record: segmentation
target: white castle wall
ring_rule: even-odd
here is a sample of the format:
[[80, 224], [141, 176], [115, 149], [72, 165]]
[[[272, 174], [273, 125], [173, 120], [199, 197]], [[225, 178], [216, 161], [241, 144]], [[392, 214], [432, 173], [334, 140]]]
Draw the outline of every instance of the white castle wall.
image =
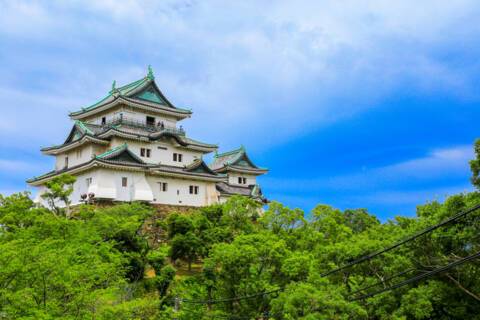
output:
[[56, 156], [56, 160], [55, 169], [60, 170], [64, 168], [65, 164], [65, 158], [68, 157], [68, 167], [70, 167], [90, 161], [92, 159], [93, 155], [97, 149], [93, 144], [87, 144], [80, 147], [74, 149], [62, 154]]
[[[219, 201], [214, 182], [198, 181], [156, 176], [147, 176], [142, 172], [116, 171], [103, 168], [98, 168], [75, 176], [78, 178], [74, 184], [74, 190], [70, 198], [72, 205], [81, 204], [81, 194], [95, 193], [95, 199], [102, 199], [116, 201], [144, 201], [161, 204], [192, 206], [203, 206], [215, 203]], [[48, 203], [39, 196], [46, 190], [44, 186], [39, 187], [35, 201], [47, 207]], [[190, 185], [197, 186], [199, 190], [198, 194], [190, 194], [189, 189]], [[167, 182], [168, 188], [166, 192], [161, 191], [160, 182]], [[123, 188], [122, 183], [122, 177], [127, 177], [127, 186]], [[91, 178], [90, 186], [87, 186], [87, 179]]]
[[[171, 144], [159, 142], [151, 142], [151, 143], [136, 141], [127, 141], [117, 137], [113, 137], [111, 143], [111, 148], [114, 148], [123, 144], [127, 143], [130, 151], [134, 153], [147, 163], [168, 165], [182, 167], [191, 164], [196, 159], [201, 159], [202, 153], [173, 146]], [[141, 157], [140, 148], [147, 148], [151, 149], [151, 158]], [[182, 163], [173, 161], [173, 153], [179, 153], [183, 155]]]
[[[197, 181], [153, 176], [148, 176], [147, 180], [153, 192], [154, 198], [153, 203], [157, 203], [173, 205], [198, 206], [203, 206], [218, 202], [218, 198], [214, 182]], [[199, 186], [199, 194], [189, 194], [189, 185]], [[169, 184], [166, 192], [161, 190], [161, 182]]]
[[[251, 185], [256, 184], [256, 176], [252, 175], [236, 173], [230, 172], [228, 175], [228, 180], [230, 184], [235, 185], [247, 186]], [[248, 183], [244, 184], [239, 184], [238, 182], [238, 178], [241, 177], [245, 177], [247, 181], [246, 182]]]

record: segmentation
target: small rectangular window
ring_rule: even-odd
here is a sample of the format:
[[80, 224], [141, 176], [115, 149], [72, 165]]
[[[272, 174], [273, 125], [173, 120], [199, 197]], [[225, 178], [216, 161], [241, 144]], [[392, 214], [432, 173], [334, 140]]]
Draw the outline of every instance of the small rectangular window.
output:
[[77, 159], [80, 159], [82, 156], [82, 150], [80, 149], [76, 151], [76, 155]]
[[199, 192], [199, 187], [197, 186], [190, 185], [189, 188], [189, 193], [192, 194], [198, 194]]
[[90, 177], [88, 178], [86, 178], [86, 184], [87, 188], [91, 185], [92, 181], [92, 178]]
[[247, 183], [247, 179], [244, 177], [238, 177], [238, 183], [241, 184], [245, 184]]
[[67, 157], [69, 156], [65, 157], [65, 161], [64, 166], [66, 168], [68, 168], [69, 162], [69, 158]]
[[155, 124], [155, 118], [150, 116], [146, 116], [146, 122], [147, 126], [154, 126]]
[[127, 187], [127, 183], [128, 183], [127, 177], [122, 177], [122, 187]]
[[140, 152], [141, 157], [145, 157], [145, 148], [142, 148], [141, 147]]
[[183, 155], [178, 153], [173, 153], [173, 161], [178, 162], [182, 162], [183, 160]]
[[151, 149], [146, 149], [146, 157], [149, 158], [150, 158], [151, 154]]
[[105, 125], [106, 123], [106, 117], [102, 117], [101, 122], [102, 125]]
[[160, 191], [165, 192], [169, 191], [168, 190], [168, 183], [164, 182], [159, 182], [160, 190]]

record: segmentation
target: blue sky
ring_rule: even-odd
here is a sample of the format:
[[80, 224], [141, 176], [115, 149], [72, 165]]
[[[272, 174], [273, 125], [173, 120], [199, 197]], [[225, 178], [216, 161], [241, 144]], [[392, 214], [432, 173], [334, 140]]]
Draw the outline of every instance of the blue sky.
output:
[[163, 1], [159, 2], [111, 1], [0, 1], [0, 93], [2, 97], [0, 124], [0, 193], [7, 194], [26, 189], [24, 179], [52, 169], [53, 159], [40, 154], [38, 148], [62, 142], [71, 126], [67, 114], [104, 96], [114, 79], [121, 85], [144, 76], [148, 64], [152, 64], [158, 85], [175, 105], [193, 109], [195, 115], [184, 123], [188, 135], [208, 142], [219, 143], [222, 151], [244, 144], [255, 161], [272, 171], [260, 180], [268, 197], [307, 211], [320, 202], [344, 209], [362, 207], [384, 219], [399, 215], [414, 215], [416, 205], [470, 189], [468, 160], [473, 157], [472, 143], [480, 134], [475, 120], [479, 117], [480, 52], [479, 29], [480, 2], [467, 0], [451, 1], [359, 1]]

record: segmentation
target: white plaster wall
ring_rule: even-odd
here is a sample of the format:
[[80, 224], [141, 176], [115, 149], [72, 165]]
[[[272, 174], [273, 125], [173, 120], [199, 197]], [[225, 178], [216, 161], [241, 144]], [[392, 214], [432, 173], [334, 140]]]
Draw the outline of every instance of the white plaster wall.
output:
[[[92, 144], [87, 144], [71, 150], [67, 152], [60, 154], [56, 156], [56, 160], [55, 169], [60, 170], [64, 168], [65, 163], [65, 159], [68, 155], [69, 161], [68, 167], [73, 167], [73, 166], [87, 162], [91, 160], [94, 154], [94, 148]], [[82, 150], [80, 155], [77, 154], [77, 150]]]
[[[202, 153], [177, 147], [165, 142], [155, 142], [151, 143], [136, 141], [129, 141], [115, 137], [112, 139], [111, 148], [114, 148], [127, 142], [129, 149], [147, 163], [156, 164], [162, 164], [181, 167], [191, 164], [196, 159], [201, 159]], [[140, 148], [147, 148], [151, 149], [151, 157], [149, 158], [140, 156]], [[173, 161], [173, 153], [179, 153], [183, 155], [182, 163]], [[166, 150], [162, 149], [166, 147]]]
[[[199, 206], [203, 206], [218, 202], [218, 198], [215, 190], [215, 183], [211, 182], [192, 181], [167, 177], [153, 176], [148, 176], [147, 180], [153, 192], [154, 199], [153, 203], [167, 204], [172, 205]], [[189, 185], [195, 185], [199, 187], [199, 194], [189, 194]], [[165, 192], [161, 191], [160, 182], [164, 182], [168, 183], [168, 190]]]
[[[149, 185], [146, 180], [144, 172], [115, 171], [106, 169], [97, 169], [99, 183], [98, 196], [96, 192], [96, 198], [111, 199], [117, 201], [153, 201], [153, 195]], [[127, 177], [127, 187], [122, 186], [122, 178]]]
[[[256, 176], [252, 175], [235, 173], [230, 172], [229, 174], [228, 172], [228, 180], [230, 184], [234, 185], [247, 186], [251, 185], [256, 184]], [[244, 177], [247, 179], [247, 183], [245, 184], [239, 184], [238, 181], [238, 177]]]
[[[91, 177], [93, 181], [99, 181], [96, 177], [97, 172], [93, 171], [85, 173], [76, 176], [77, 179], [73, 186], [73, 191], [70, 197], [70, 200], [73, 206], [74, 205], [81, 203], [81, 198], [79, 197], [83, 194], [90, 192], [86, 184], [86, 178]], [[49, 207], [48, 203], [40, 196], [47, 190], [44, 185], [37, 187], [37, 193], [34, 202], [42, 205], [46, 207]], [[56, 205], [62, 207], [64, 203], [57, 202]]]
[[[77, 179], [74, 185], [74, 190], [70, 198], [73, 205], [80, 204], [82, 194], [94, 193], [96, 199], [102, 199], [118, 201], [146, 201], [160, 204], [194, 206], [204, 206], [216, 203], [225, 199], [220, 199], [213, 182], [198, 181], [156, 176], [147, 176], [142, 172], [117, 171], [101, 168], [96, 168], [84, 173], [77, 175]], [[46, 190], [44, 186], [39, 186], [35, 200], [36, 202], [48, 207], [46, 201], [41, 198], [41, 194]], [[198, 194], [189, 194], [189, 185], [198, 186], [199, 190]], [[161, 191], [160, 182], [164, 182], [168, 183], [168, 190], [165, 192]], [[122, 187], [122, 177], [127, 177], [127, 187]], [[87, 178], [92, 178], [91, 186], [87, 186]]]

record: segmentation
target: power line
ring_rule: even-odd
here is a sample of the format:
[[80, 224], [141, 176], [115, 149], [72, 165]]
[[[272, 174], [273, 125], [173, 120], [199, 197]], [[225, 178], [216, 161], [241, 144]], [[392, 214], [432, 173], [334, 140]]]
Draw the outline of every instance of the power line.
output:
[[384, 281], [379, 281], [373, 284], [351, 292], [350, 291], [350, 295], [357, 294], [355, 293], [361, 292], [366, 290], [377, 286], [383, 284], [387, 281], [389, 281], [393, 279], [409, 273], [417, 270], [418, 269], [411, 268], [393, 275], [384, 279], [382, 280]]
[[235, 301], [254, 298], [260, 296], [276, 293], [281, 291], [285, 288], [283, 287], [280, 288], [275, 290], [261, 292], [243, 296], [228, 298], [219, 299], [203, 300], [196, 300], [182, 299], [181, 301], [186, 303], [195, 304], [213, 304], [227, 302]]
[[[478, 205], [459, 213], [439, 223], [424, 229], [390, 246], [359, 258], [349, 263], [320, 275], [321, 277], [325, 277], [363, 262], [374, 258], [375, 257], [392, 250], [411, 241], [435, 230], [443, 226], [453, 222], [479, 209], [480, 209], [480, 203]], [[480, 251], [479, 253], [457, 261], [429, 272], [420, 275], [406, 280], [396, 285], [388, 287], [373, 293], [361, 296], [350, 301], [353, 301], [367, 298], [374, 295], [382, 293], [386, 291], [392, 290], [410, 283], [449, 269], [474, 259], [480, 255]], [[179, 301], [191, 304], [213, 304], [250, 299], [279, 292], [285, 289], [284, 285], [281, 288], [269, 291], [260, 292], [243, 296], [228, 298], [204, 300], [179, 299]], [[412, 271], [413, 270], [407, 270], [384, 280], [387, 281]], [[353, 293], [360, 292], [382, 283], [379, 282], [368, 287], [360, 289]]]
[[346, 269], [355, 265], [371, 259], [384, 253], [392, 250], [423, 235], [431, 232], [443, 226], [453, 222], [479, 209], [480, 209], [480, 204], [457, 214], [437, 224], [424, 229], [388, 247], [366, 255], [355, 260], [342, 266], [337, 268], [321, 274], [321, 278], [338, 272], [342, 270]]
[[476, 253], [461, 259], [453, 262], [442, 267], [437, 268], [433, 270], [414, 277], [408, 279], [399, 283], [377, 291], [372, 293], [366, 294], [359, 297], [349, 299], [349, 301], [353, 301], [362, 300], [379, 294], [399, 288], [411, 283], [419, 281], [425, 278], [430, 277], [437, 274], [448, 270], [452, 268], [456, 267], [480, 257], [480, 251]]

